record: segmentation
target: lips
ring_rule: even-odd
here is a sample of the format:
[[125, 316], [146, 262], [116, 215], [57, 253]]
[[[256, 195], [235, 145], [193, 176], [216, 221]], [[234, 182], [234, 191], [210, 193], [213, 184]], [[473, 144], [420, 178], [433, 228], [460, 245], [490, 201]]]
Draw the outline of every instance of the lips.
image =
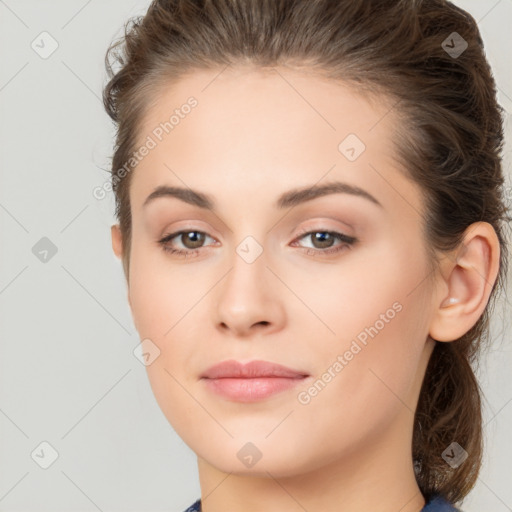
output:
[[234, 360], [229, 360], [211, 367], [201, 375], [201, 380], [205, 385], [207, 389], [219, 396], [230, 401], [241, 402], [255, 402], [266, 399], [272, 396], [294, 388], [305, 381], [310, 375], [302, 371], [293, 369], [282, 365], [265, 361], [254, 361], [244, 364]]
[[206, 370], [201, 376], [201, 378], [211, 379], [232, 378], [246, 378], [250, 379], [268, 377], [295, 378], [302, 378], [310, 375], [300, 370], [295, 370], [279, 364], [260, 360], [254, 360], [246, 364], [243, 364], [235, 360], [227, 360], [213, 366]]

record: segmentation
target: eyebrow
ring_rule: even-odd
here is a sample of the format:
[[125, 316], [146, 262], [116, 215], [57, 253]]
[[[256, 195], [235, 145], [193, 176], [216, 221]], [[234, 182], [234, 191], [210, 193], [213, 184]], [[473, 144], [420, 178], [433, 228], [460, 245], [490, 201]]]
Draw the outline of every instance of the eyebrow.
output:
[[[382, 208], [382, 204], [372, 195], [360, 187], [341, 182], [333, 182], [325, 185], [317, 185], [301, 188], [291, 190], [284, 193], [278, 198], [275, 204], [275, 208], [282, 209], [289, 208], [315, 199], [324, 196], [337, 193], [344, 193], [364, 198], [372, 202]], [[187, 188], [161, 185], [157, 187], [146, 199], [143, 204], [144, 207], [157, 198], [166, 197], [173, 197], [187, 203], [198, 207], [215, 211], [216, 207], [214, 199], [207, 194]]]

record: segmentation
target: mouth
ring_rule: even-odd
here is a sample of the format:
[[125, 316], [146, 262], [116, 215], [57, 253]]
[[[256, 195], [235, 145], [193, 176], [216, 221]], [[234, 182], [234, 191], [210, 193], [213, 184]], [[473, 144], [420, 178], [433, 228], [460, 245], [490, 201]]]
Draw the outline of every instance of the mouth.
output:
[[263, 361], [251, 361], [246, 365], [234, 360], [229, 360], [211, 367], [201, 375], [201, 379], [210, 391], [230, 400], [241, 402], [251, 402], [258, 401], [297, 386], [310, 376], [307, 373], [274, 363]]

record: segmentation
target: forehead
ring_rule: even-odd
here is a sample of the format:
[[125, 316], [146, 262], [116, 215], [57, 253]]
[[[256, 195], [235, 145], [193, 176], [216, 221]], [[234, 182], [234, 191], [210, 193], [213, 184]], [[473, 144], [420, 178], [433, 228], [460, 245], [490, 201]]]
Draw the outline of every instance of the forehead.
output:
[[[245, 135], [228, 130], [242, 126], [246, 128], [251, 125], [252, 133], [260, 131], [278, 139], [287, 138], [300, 131], [323, 132], [324, 137], [338, 139], [346, 130], [351, 130], [362, 138], [371, 139], [371, 133], [379, 123], [384, 125], [375, 134], [387, 131], [393, 116], [388, 116], [393, 100], [383, 95], [369, 95], [344, 82], [328, 80], [311, 71], [302, 71], [285, 68], [257, 69], [248, 67], [229, 67], [222, 69], [193, 71], [177, 81], [159, 84], [151, 94], [150, 105], [142, 120], [138, 138], [141, 142], [143, 137], [181, 110], [190, 110], [185, 106], [192, 97], [197, 105], [185, 117], [192, 117], [192, 122], [182, 123], [184, 119], [181, 114], [172, 131], [189, 135], [193, 131], [199, 142], [216, 141], [224, 131], [233, 138]], [[203, 132], [197, 129], [202, 126], [208, 130], [208, 140], [202, 140]], [[189, 124], [194, 125], [192, 130], [186, 131]]]
[[[391, 112], [392, 100], [384, 96], [364, 97], [347, 84], [330, 81], [308, 72], [279, 68], [267, 70], [229, 67], [225, 69], [196, 71], [176, 82], [162, 87], [155, 93], [138, 134], [139, 146], [151, 138], [154, 146], [136, 167], [131, 186], [132, 206], [137, 207], [155, 187], [165, 182], [201, 189], [229, 189], [241, 193], [261, 188], [262, 183], [272, 184], [278, 191], [316, 182], [328, 173], [341, 173], [355, 185], [377, 169], [397, 165], [393, 160], [393, 136], [397, 121]], [[374, 187], [383, 186], [380, 178]]]

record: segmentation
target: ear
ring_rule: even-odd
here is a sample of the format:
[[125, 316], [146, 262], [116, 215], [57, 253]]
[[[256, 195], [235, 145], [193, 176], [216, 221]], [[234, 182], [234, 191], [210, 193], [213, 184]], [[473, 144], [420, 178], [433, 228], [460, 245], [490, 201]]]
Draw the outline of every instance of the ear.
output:
[[118, 223], [111, 226], [112, 247], [115, 254], [118, 258], [122, 258], [122, 237], [120, 228]]
[[[123, 253], [123, 243], [122, 236], [119, 224], [116, 224], [111, 226], [112, 247], [115, 254], [119, 259], [122, 259]], [[130, 287], [128, 286], [127, 292], [127, 296], [128, 302], [131, 309]], [[128, 285], [128, 277], [124, 268], [123, 267], [123, 271], [125, 271], [125, 277]]]
[[434, 313], [430, 326], [429, 335], [435, 340], [444, 342], [456, 340], [470, 330], [477, 322], [484, 311], [489, 299], [490, 293], [498, 275], [500, 256], [500, 244], [494, 229], [488, 222], [476, 222], [469, 226], [465, 231], [462, 243], [454, 262], [453, 255], [443, 261], [441, 272], [439, 291], [435, 296]]

